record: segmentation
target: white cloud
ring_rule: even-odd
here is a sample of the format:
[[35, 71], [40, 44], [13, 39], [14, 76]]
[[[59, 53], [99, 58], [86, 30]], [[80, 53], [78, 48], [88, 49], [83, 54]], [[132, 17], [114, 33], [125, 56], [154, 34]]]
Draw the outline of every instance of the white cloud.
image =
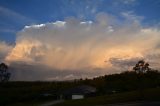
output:
[[47, 27], [55, 25], [53, 26], [58, 27], [63, 27], [64, 26], [66, 22], [62, 21], [58, 21], [51, 23], [41, 24], [37, 25], [25, 26], [24, 30], [25, 30], [33, 28], [37, 29]]

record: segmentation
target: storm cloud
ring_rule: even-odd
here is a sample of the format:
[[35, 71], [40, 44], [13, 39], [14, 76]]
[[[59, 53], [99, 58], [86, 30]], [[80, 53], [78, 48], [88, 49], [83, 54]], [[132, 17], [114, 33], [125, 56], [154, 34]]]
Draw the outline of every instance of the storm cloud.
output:
[[[132, 13], [123, 13], [122, 16], [124, 19], [122, 24], [120, 20], [113, 16], [108, 14], [99, 13], [94, 21], [83, 21], [72, 17], [67, 19], [63, 21], [59, 21], [41, 24], [37, 25], [25, 26], [22, 30], [17, 33], [16, 45], [12, 49], [6, 50], [8, 55], [1, 55], [8, 64], [10, 65], [12, 73], [13, 73], [12, 80], [66, 80], [77, 78], [93, 77], [95, 76], [118, 72], [125, 71], [126, 67], [132, 67], [133, 63], [139, 59], [144, 59], [148, 61], [152, 60], [152, 63], [157, 63], [157, 59], [152, 59], [152, 57], [159, 55], [160, 32], [158, 28], [145, 28], [141, 25], [139, 17], [138, 18], [134, 15], [129, 15]], [[0, 54], [4, 54], [3, 52]]]

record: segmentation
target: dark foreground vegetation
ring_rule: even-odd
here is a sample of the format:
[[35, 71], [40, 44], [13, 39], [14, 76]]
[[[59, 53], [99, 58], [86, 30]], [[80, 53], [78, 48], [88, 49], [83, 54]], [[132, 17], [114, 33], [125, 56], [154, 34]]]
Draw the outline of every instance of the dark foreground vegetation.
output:
[[78, 106], [78, 104], [82, 104], [87, 105], [88, 103], [91, 104], [105, 104], [119, 102], [133, 101], [133, 100], [137, 101], [138, 100], [156, 100], [160, 101], [159, 96], [160, 98], [160, 72], [156, 71], [148, 71], [145, 73], [138, 73], [131, 71], [130, 73], [129, 71], [118, 74], [107, 75], [91, 79], [77, 80], [72, 81], [54, 82], [12, 82], [0, 83], [0, 105], [9, 105], [17, 103], [32, 103], [41, 101], [41, 102], [49, 100], [58, 99], [53, 96], [44, 98], [42, 94], [50, 93], [48, 94], [58, 95], [62, 93], [66, 89], [80, 85], [90, 85], [97, 88], [97, 90], [96, 97], [94, 97], [82, 100], [70, 101], [64, 102], [64, 104], [58, 104], [61, 106], [65, 105], [69, 106], [74, 105], [74, 106]]

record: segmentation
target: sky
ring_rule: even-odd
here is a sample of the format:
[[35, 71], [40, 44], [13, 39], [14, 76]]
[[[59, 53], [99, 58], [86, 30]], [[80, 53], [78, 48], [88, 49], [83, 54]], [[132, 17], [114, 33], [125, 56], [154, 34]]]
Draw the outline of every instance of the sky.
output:
[[151, 64], [149, 65], [155, 69], [159, 69], [160, 63], [159, 64], [160, 50], [160, 0], [0, 0], [0, 62], [4, 62], [9, 65], [11, 74], [11, 80], [25, 81], [46, 80], [71, 80], [77, 78], [93, 78], [101, 75], [117, 73], [132, 69], [138, 60], [143, 59]]

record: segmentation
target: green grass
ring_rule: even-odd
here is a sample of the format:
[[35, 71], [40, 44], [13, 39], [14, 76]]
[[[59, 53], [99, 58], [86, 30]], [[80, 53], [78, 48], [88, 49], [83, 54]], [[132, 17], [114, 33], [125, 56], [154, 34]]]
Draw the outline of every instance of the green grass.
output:
[[160, 88], [153, 88], [151, 89], [139, 90], [135, 91], [120, 93], [109, 95], [107, 95], [95, 97], [79, 100], [69, 100], [59, 104], [53, 106], [90, 106], [103, 105], [115, 103], [121, 103], [125, 102], [138, 101], [160, 101]]

